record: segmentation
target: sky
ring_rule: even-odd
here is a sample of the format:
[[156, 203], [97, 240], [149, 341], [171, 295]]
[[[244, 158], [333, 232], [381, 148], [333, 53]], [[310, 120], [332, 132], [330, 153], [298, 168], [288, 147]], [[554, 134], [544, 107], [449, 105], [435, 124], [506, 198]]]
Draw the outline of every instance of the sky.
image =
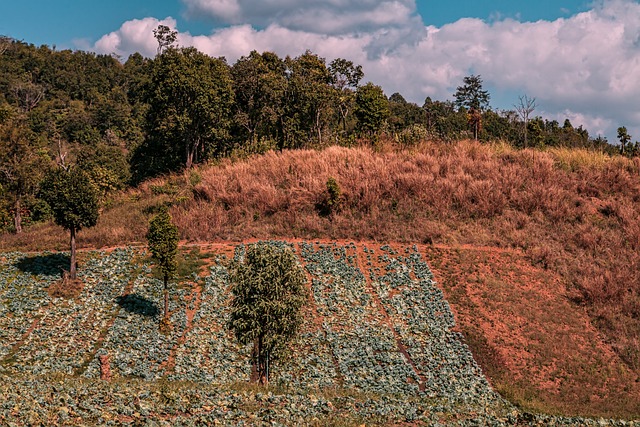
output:
[[151, 31], [162, 23], [178, 31], [178, 43], [183, 46], [194, 46], [211, 56], [225, 56], [231, 64], [252, 50], [277, 52], [280, 56], [298, 56], [308, 49], [330, 61], [339, 57], [363, 66], [366, 80], [382, 86], [387, 96], [399, 91], [408, 101], [422, 105], [427, 96], [435, 100], [453, 99], [453, 93], [467, 75], [480, 75], [491, 95], [491, 107], [497, 110], [513, 109], [523, 95], [535, 98], [537, 107], [533, 114], [562, 123], [568, 117], [574, 126], [582, 125], [594, 136], [601, 135], [616, 143], [617, 127], [626, 126], [634, 140], [640, 140], [640, 0], [236, 0], [115, 0], [107, 1], [69, 0], [3, 0], [0, 6], [0, 34], [37, 45], [44, 44], [61, 49], [79, 49], [118, 55], [125, 60], [133, 51], [152, 57], [158, 47]]

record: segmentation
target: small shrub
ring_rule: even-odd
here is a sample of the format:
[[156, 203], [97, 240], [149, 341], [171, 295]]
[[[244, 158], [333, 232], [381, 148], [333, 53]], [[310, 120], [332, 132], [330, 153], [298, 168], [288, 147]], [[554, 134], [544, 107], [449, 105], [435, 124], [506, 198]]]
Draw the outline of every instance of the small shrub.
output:
[[317, 208], [319, 212], [322, 216], [328, 216], [340, 210], [342, 199], [342, 192], [340, 187], [338, 183], [335, 178], [329, 177], [326, 183], [326, 190], [324, 194], [323, 199], [317, 204]]

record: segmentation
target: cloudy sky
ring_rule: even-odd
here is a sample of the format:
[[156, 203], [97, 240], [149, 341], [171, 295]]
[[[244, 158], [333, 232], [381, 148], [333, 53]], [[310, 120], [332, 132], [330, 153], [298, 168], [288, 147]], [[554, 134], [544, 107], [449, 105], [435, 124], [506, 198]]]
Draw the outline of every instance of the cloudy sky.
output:
[[422, 105], [426, 97], [442, 100], [450, 99], [465, 75], [480, 74], [492, 96], [491, 104], [494, 109], [512, 109], [521, 94], [536, 98], [538, 107], [534, 114], [561, 121], [568, 117], [575, 126], [584, 125], [592, 135], [603, 135], [615, 142], [617, 126], [626, 126], [634, 139], [640, 140], [640, 0], [236, 0], [115, 0], [107, 1], [69, 0], [25, 0], [21, 2], [6, 0], [0, 7], [0, 33], [29, 43], [55, 45], [59, 48], [85, 49], [125, 57], [135, 51], [153, 57], [157, 44], [151, 31], [161, 22], [179, 31], [178, 44], [193, 46], [213, 56], [224, 56], [231, 62], [253, 50], [296, 56], [309, 49], [330, 61], [338, 56], [363, 65], [366, 79], [382, 86], [388, 96], [397, 91], [408, 100]]

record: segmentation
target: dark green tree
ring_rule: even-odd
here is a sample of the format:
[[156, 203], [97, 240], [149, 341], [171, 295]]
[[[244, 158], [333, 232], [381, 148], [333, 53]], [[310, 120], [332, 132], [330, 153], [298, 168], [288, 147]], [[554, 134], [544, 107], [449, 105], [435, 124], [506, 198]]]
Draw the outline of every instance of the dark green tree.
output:
[[482, 113], [489, 105], [490, 96], [487, 90], [483, 90], [483, 82], [480, 76], [472, 75], [463, 78], [464, 85], [458, 87], [454, 95], [455, 99], [455, 103], [458, 108], [465, 108], [468, 112], [468, 120], [473, 130], [474, 137], [477, 141], [482, 124]]
[[177, 268], [177, 264], [176, 257], [178, 248], [179, 234], [177, 226], [174, 223], [166, 207], [163, 210], [150, 220], [147, 236], [149, 250], [163, 277], [164, 315], [164, 324], [168, 326], [168, 281], [175, 275]]
[[233, 66], [231, 70], [234, 84], [235, 101], [234, 108], [234, 123], [238, 129], [233, 133], [241, 135], [241, 143], [255, 144], [262, 138], [277, 140], [278, 136], [278, 125], [283, 113], [283, 102], [287, 84], [284, 61], [275, 54], [270, 52], [259, 53], [253, 50], [249, 56], [240, 58]]
[[45, 172], [49, 166], [50, 160], [46, 146], [28, 127], [23, 117], [15, 117], [0, 126], [0, 183], [8, 194], [12, 206], [14, 229], [17, 234], [22, 233], [22, 213], [26, 202], [32, 202], [37, 192], [39, 184]]
[[371, 137], [375, 136], [379, 132], [390, 113], [388, 100], [385, 96], [381, 87], [370, 82], [365, 85], [358, 87], [356, 94], [355, 109], [354, 113], [358, 122], [357, 127], [358, 131]]
[[227, 140], [233, 98], [232, 81], [229, 68], [224, 60], [210, 57], [194, 48], [168, 48], [154, 60], [151, 66], [151, 77], [145, 92], [145, 99], [149, 106], [147, 117], [147, 138], [134, 154], [132, 161], [132, 171], [136, 180], [155, 174], [163, 173], [183, 167], [188, 169], [198, 162], [206, 160], [210, 155], [222, 150], [221, 144]]
[[278, 360], [285, 354], [287, 342], [296, 335], [302, 321], [301, 309], [307, 298], [305, 283], [306, 279], [305, 273], [291, 250], [264, 243], [259, 243], [248, 246], [243, 260], [234, 262], [230, 270], [233, 296], [229, 326], [241, 344], [253, 344], [252, 357], [254, 372], [251, 379], [264, 385], [269, 382], [269, 364]]
[[285, 57], [286, 74], [288, 82], [285, 100], [285, 113], [282, 124], [284, 139], [284, 147], [302, 147], [308, 141], [314, 141], [321, 145], [332, 119], [336, 93], [331, 84], [331, 74], [326, 65], [325, 59], [307, 50], [303, 55], [293, 59]]
[[70, 265], [69, 278], [75, 281], [77, 268], [76, 257], [76, 233], [82, 229], [95, 226], [99, 215], [98, 199], [97, 192], [87, 174], [78, 168], [70, 168], [66, 170], [62, 168], [57, 168], [48, 173], [41, 185], [41, 196], [51, 207], [55, 223], [70, 231], [71, 261]]
[[627, 127], [623, 126], [617, 129], [617, 136], [620, 142], [620, 154], [625, 155], [630, 147], [631, 143], [631, 137], [628, 133]]

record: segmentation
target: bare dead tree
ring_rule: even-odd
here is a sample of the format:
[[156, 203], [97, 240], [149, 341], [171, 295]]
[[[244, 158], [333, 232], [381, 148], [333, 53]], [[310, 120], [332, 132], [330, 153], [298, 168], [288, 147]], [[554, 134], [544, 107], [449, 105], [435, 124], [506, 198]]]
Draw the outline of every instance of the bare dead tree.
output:
[[37, 106], [40, 101], [44, 98], [45, 92], [44, 88], [28, 79], [24, 80], [21, 80], [13, 84], [13, 93], [21, 108], [24, 112], [28, 112]]
[[530, 98], [526, 95], [524, 95], [519, 97], [519, 103], [514, 106], [518, 115], [524, 123], [524, 147], [527, 148], [528, 130], [528, 123], [531, 113], [535, 110], [537, 106], [536, 102], [536, 98]]

